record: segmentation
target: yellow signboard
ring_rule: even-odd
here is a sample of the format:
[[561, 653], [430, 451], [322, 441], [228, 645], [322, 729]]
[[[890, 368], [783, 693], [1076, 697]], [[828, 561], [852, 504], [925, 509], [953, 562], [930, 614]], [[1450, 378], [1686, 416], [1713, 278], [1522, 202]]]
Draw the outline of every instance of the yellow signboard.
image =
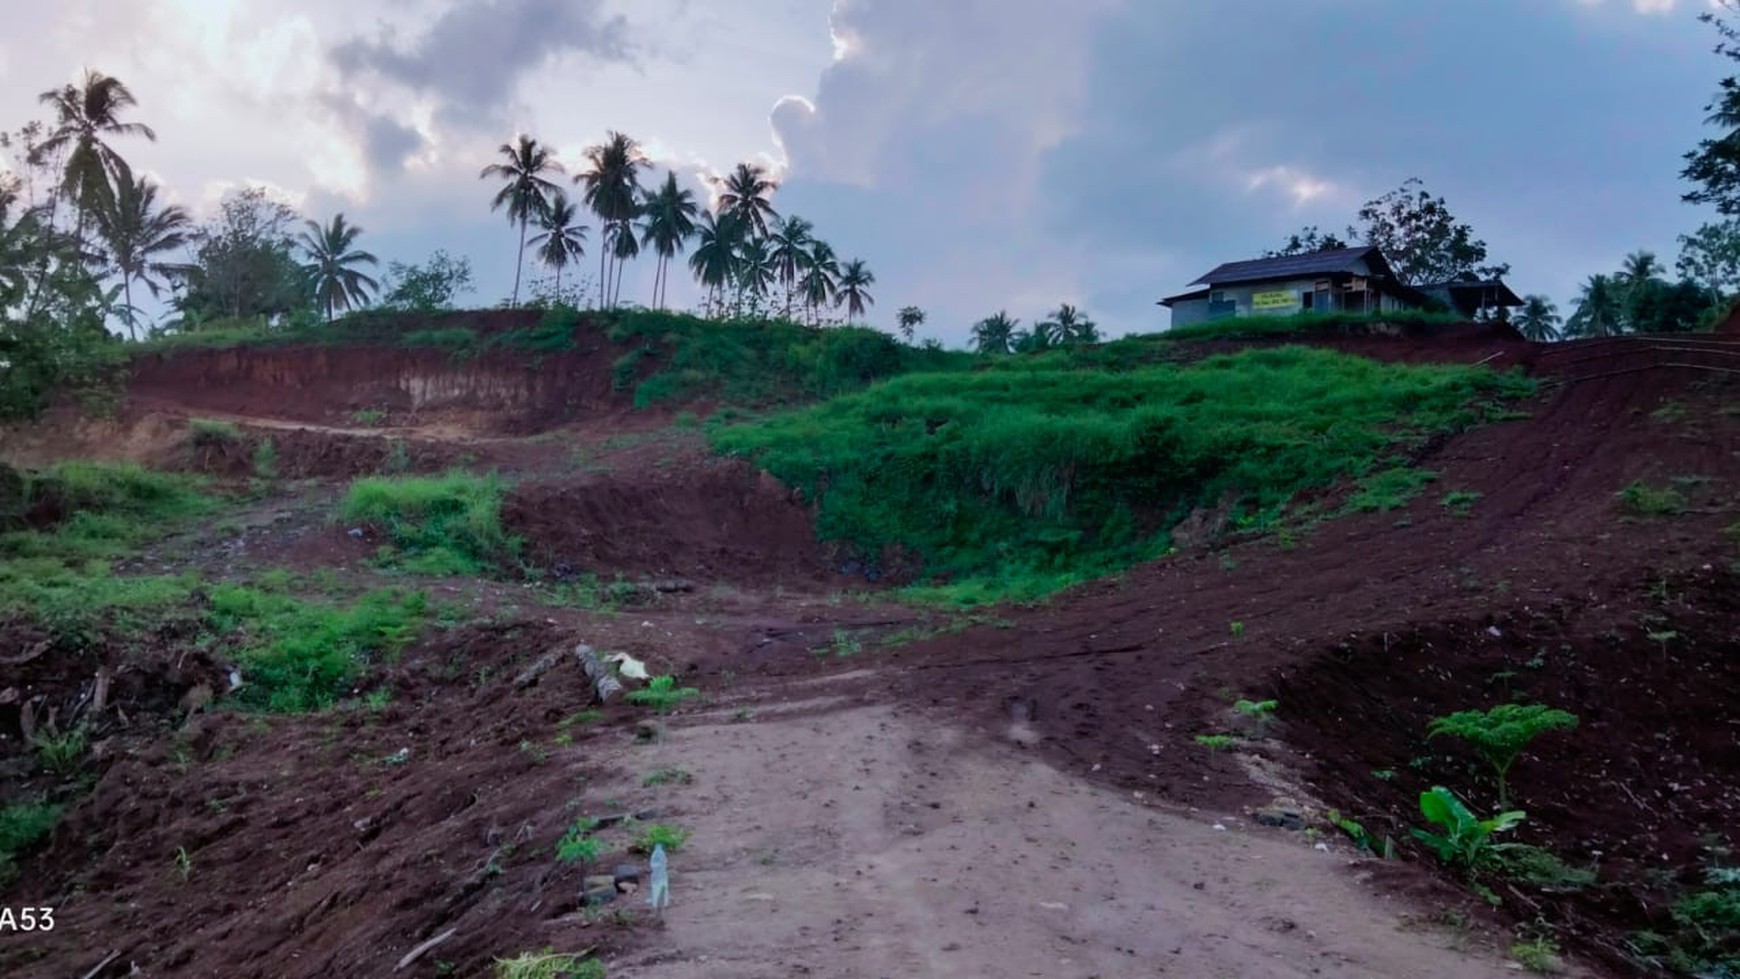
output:
[[1283, 308], [1297, 305], [1299, 301], [1296, 293], [1289, 291], [1256, 292], [1252, 298], [1252, 307], [1257, 310]]

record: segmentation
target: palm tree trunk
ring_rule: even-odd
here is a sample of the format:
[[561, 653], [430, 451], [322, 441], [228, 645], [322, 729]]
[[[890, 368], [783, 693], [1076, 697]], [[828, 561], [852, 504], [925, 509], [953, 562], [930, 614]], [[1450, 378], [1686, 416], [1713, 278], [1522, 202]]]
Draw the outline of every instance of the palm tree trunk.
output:
[[517, 308], [517, 300], [523, 268], [523, 261], [527, 228], [527, 218], [522, 214], [520, 226], [519, 249], [516, 256], [516, 274], [510, 306]]
[[608, 274], [606, 268], [606, 262], [610, 248], [611, 236], [606, 225], [606, 233], [601, 235], [600, 250], [599, 305], [600, 311], [606, 307], [606, 289], [608, 281]]
[[557, 265], [555, 269], [555, 291], [558, 303], [561, 301], [561, 287], [562, 265]]
[[127, 308], [127, 318], [130, 336], [134, 341], [138, 341], [136, 318], [136, 312], [131, 300], [131, 276], [123, 274], [124, 295]]

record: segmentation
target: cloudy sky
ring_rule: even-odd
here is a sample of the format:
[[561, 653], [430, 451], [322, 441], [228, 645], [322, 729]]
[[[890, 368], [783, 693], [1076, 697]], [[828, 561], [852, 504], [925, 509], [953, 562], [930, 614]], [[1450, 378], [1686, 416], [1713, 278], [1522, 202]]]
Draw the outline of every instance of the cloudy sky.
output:
[[[369, 232], [364, 243], [383, 258], [418, 262], [439, 247], [472, 258], [482, 305], [504, 299], [512, 283], [515, 237], [476, 175], [501, 142], [522, 130], [552, 144], [570, 165], [610, 128], [627, 132], [699, 190], [703, 175], [754, 159], [781, 173], [778, 210], [808, 217], [844, 257], [864, 257], [878, 277], [871, 322], [886, 326], [906, 303], [930, 312], [924, 333], [958, 345], [973, 321], [1001, 308], [1027, 322], [1063, 301], [1079, 304], [1113, 334], [1164, 327], [1156, 302], [1221, 261], [1255, 256], [1304, 223], [1343, 228], [1360, 203], [1418, 175], [1512, 267], [1512, 286], [1569, 304], [1579, 280], [1643, 246], [1672, 259], [1675, 238], [1705, 217], [1679, 200], [1680, 155], [1703, 135], [1703, 105], [1731, 64], [1711, 54], [1715, 33], [1695, 19], [1709, 0], [676, 0], [8, 0], [0, 1], [0, 129], [41, 116], [34, 95], [94, 68], [126, 81], [159, 142], [124, 141], [124, 153], [202, 215], [230, 187], [266, 183], [319, 219], [341, 210]], [[624, 296], [645, 301], [652, 281], [649, 262], [625, 283]], [[672, 301], [690, 304], [695, 290], [672, 282]]]

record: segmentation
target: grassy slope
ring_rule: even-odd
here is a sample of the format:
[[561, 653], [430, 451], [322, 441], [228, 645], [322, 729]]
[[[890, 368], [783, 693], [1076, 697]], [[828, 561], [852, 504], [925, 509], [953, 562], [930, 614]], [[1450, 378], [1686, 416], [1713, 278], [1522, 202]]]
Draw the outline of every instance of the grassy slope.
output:
[[820, 502], [820, 532], [873, 555], [891, 546], [917, 553], [931, 573], [955, 582], [954, 599], [1033, 596], [1159, 554], [1168, 546], [1165, 530], [1194, 507], [1232, 495], [1247, 522], [1270, 521], [1296, 491], [1364, 475], [1430, 435], [1478, 422], [1484, 405], [1529, 390], [1527, 381], [1476, 368], [1395, 366], [1318, 350], [1293, 347], [1212, 358], [1191, 366], [1155, 364], [1118, 369], [1077, 365], [1068, 357], [1010, 359], [986, 370], [905, 376], [804, 410], [711, 431], [717, 450], [749, 457]]

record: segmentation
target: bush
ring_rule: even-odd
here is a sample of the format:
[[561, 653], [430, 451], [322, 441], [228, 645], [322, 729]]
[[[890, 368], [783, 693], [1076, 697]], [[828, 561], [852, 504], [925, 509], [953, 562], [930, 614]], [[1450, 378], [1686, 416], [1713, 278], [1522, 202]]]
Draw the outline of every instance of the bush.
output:
[[341, 507], [340, 519], [347, 523], [373, 526], [385, 532], [393, 544], [389, 560], [413, 571], [435, 574], [474, 574], [517, 553], [520, 542], [504, 533], [499, 515], [505, 486], [494, 473], [484, 476], [457, 471], [435, 478], [368, 478], [354, 482]]
[[16, 874], [16, 860], [21, 853], [49, 835], [57, 824], [61, 814], [60, 807], [44, 803], [19, 803], [0, 807], [0, 888], [7, 886]]

